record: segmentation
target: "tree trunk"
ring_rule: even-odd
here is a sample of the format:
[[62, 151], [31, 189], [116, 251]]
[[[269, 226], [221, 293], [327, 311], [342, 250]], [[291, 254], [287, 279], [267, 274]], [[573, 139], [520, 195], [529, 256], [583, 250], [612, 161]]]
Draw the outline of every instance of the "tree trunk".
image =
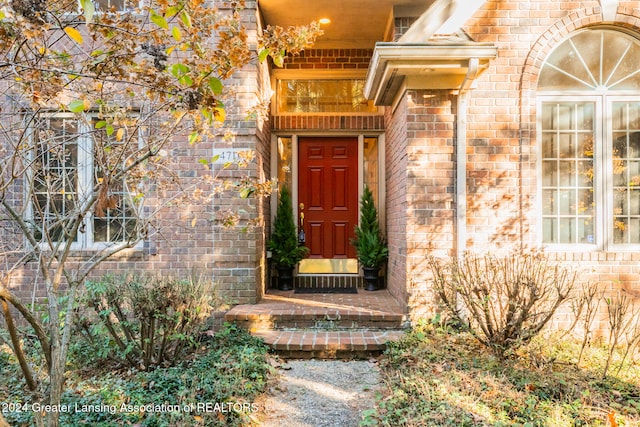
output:
[[8, 302], [17, 309], [34, 330], [42, 347], [45, 358], [47, 362], [47, 369], [51, 366], [50, 343], [45, 330], [39, 320], [30, 312], [28, 308], [21, 303], [4, 285], [0, 284], [0, 299]]
[[[52, 367], [50, 376], [49, 400], [48, 404], [56, 407], [60, 406], [65, 377], [65, 362], [66, 358], [61, 353], [57, 343], [54, 343], [52, 354]], [[59, 411], [52, 411], [46, 417], [47, 427], [59, 427]]]
[[5, 320], [6, 326], [9, 332], [13, 348], [14, 353], [18, 361], [23, 374], [29, 388], [32, 392], [35, 391], [37, 387], [33, 377], [32, 373], [25, 356], [22, 347], [8, 304], [4, 299], [0, 299], [0, 302], [2, 306], [2, 310]]
[[1, 412], [0, 413], [0, 427], [10, 427], [10, 426], [6, 420], [3, 416]]
[[[49, 399], [48, 404], [55, 407], [60, 405], [61, 401], [62, 390], [64, 382], [64, 374], [66, 362], [66, 356], [62, 342], [59, 320], [60, 312], [57, 289], [49, 283], [47, 289], [49, 307], [49, 329], [51, 345], [51, 368], [49, 378]], [[52, 411], [46, 415], [46, 419], [47, 427], [59, 427], [59, 411]]]

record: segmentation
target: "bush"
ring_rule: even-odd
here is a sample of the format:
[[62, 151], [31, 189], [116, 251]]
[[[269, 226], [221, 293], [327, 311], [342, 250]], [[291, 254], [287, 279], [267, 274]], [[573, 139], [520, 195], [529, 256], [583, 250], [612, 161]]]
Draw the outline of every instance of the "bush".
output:
[[293, 267], [308, 255], [309, 251], [307, 247], [299, 245], [298, 234], [296, 230], [296, 223], [293, 216], [293, 210], [290, 192], [287, 187], [283, 187], [280, 192], [278, 204], [271, 237], [267, 243], [267, 249], [272, 252], [273, 261], [276, 266], [285, 267]]
[[[389, 343], [384, 355], [378, 360], [384, 386], [374, 408], [365, 412], [361, 426], [496, 427], [571, 427], [640, 426], [640, 365], [630, 363], [626, 372], [609, 376], [605, 381], [601, 377], [601, 369], [607, 358], [607, 348], [599, 343], [585, 350], [586, 366], [578, 367], [575, 362], [580, 351], [580, 340], [573, 340], [562, 333], [545, 331], [515, 351], [515, 358], [500, 359], [466, 332], [456, 332], [437, 321], [416, 325], [397, 342]], [[617, 357], [622, 357], [623, 349], [617, 349]]]
[[81, 304], [93, 309], [93, 313], [84, 313], [77, 322], [77, 329], [85, 339], [85, 353], [94, 354], [100, 358], [108, 358], [137, 369], [145, 370], [153, 366], [166, 366], [175, 364], [189, 350], [194, 348], [205, 324], [213, 309], [214, 290], [211, 282], [194, 275], [186, 279], [166, 278], [137, 275], [116, 276], [108, 275], [98, 281], [88, 283], [86, 293], [81, 300]]
[[428, 262], [434, 277], [434, 288], [447, 312], [456, 320], [465, 325], [474, 336], [483, 344], [489, 347], [499, 356], [504, 356], [506, 351], [528, 341], [541, 331], [552, 317], [560, 305], [568, 299], [574, 287], [575, 276], [560, 266], [552, 264], [539, 254], [513, 254], [500, 258], [487, 255], [482, 257], [470, 255], [464, 257], [459, 260], [454, 258], [445, 263], [431, 257]]
[[[237, 427], [255, 424], [255, 414], [261, 409], [255, 401], [265, 390], [269, 375], [273, 369], [267, 361], [267, 347], [258, 339], [233, 325], [227, 325], [191, 357], [171, 367], [162, 367], [146, 372], [129, 371], [109, 372], [105, 369], [93, 370], [90, 378], [80, 378], [77, 371], [68, 371], [67, 376], [68, 387], [62, 398], [62, 404], [72, 410], [61, 414], [61, 426], [77, 426], [112, 427], [132, 425], [142, 427]], [[0, 402], [32, 403], [28, 394], [23, 390], [23, 383], [15, 358], [0, 347]], [[28, 411], [8, 411], [5, 415], [11, 426], [34, 426], [33, 412]]]
[[366, 185], [360, 201], [360, 224], [355, 227], [354, 232], [355, 238], [351, 240], [351, 244], [355, 247], [357, 254], [358, 260], [363, 267], [374, 268], [381, 268], [388, 258], [388, 247], [382, 235], [382, 231], [379, 224], [377, 211], [374, 201], [373, 194]]

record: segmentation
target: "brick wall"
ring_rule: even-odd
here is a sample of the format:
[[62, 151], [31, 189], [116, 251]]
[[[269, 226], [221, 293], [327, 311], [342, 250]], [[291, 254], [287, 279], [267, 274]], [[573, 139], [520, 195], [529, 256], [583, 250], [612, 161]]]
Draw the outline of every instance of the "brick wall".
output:
[[387, 116], [388, 121], [386, 138], [387, 170], [387, 230], [390, 248], [390, 256], [388, 270], [388, 286], [392, 294], [400, 301], [406, 301], [414, 318], [430, 314], [433, 310], [434, 299], [428, 287], [429, 273], [426, 263], [428, 255], [450, 256], [454, 254], [455, 220], [455, 152], [454, 148], [455, 96], [448, 91], [421, 91], [407, 91], [394, 113]]
[[[470, 162], [469, 198], [474, 207], [469, 213], [469, 246], [473, 249], [508, 245], [514, 242], [525, 247], [534, 245], [538, 241], [537, 214], [537, 177], [540, 169], [537, 164], [536, 105], [536, 89], [539, 73], [545, 59], [560, 42], [577, 30], [604, 23], [598, 1], [523, 2], [489, 1], [467, 25], [466, 30], [474, 40], [494, 43], [499, 49], [498, 57], [473, 91], [469, 118]], [[581, 272], [581, 280], [595, 282], [612, 294], [622, 288], [635, 298], [640, 298], [640, 269], [637, 265], [640, 257], [636, 252], [613, 252], [592, 251], [586, 252], [550, 253], [552, 257], [575, 267]], [[621, 2], [614, 22], [619, 28], [640, 31], [640, 12], [637, 2]]]
[[286, 57], [283, 69], [294, 70], [362, 70], [364, 71], [368, 69], [370, 59], [373, 53], [373, 49], [309, 49], [302, 52], [298, 55]]
[[387, 109], [386, 118], [388, 122], [385, 137], [385, 146], [386, 168], [385, 174], [386, 186], [386, 233], [389, 249], [389, 256], [386, 273], [387, 287], [396, 300], [403, 302], [407, 300], [407, 289], [405, 285], [407, 280], [407, 149], [406, 145], [407, 129], [407, 107], [406, 102], [401, 102], [396, 110]]
[[339, 116], [324, 115], [320, 116], [316, 115], [311, 116], [293, 115], [287, 115], [283, 116], [277, 116], [273, 117], [273, 129], [281, 131], [308, 130], [330, 131], [335, 130], [347, 130], [378, 131], [384, 129], [384, 117], [381, 115], [369, 115], [361, 116], [357, 115]]
[[[269, 210], [268, 200], [253, 197], [245, 199], [241, 198], [236, 191], [228, 191], [220, 194], [214, 199], [214, 212], [233, 212], [239, 214], [239, 222], [231, 228], [227, 227], [219, 220], [215, 221], [213, 241], [214, 264], [213, 275], [228, 303], [235, 304], [256, 303], [265, 289], [266, 265], [265, 246], [266, 220]], [[226, 84], [233, 87], [233, 97], [227, 107], [227, 116], [224, 129], [219, 132], [226, 134], [228, 138], [216, 138], [215, 148], [225, 149], [231, 146], [235, 148], [251, 150], [255, 153], [255, 160], [244, 168], [233, 167], [224, 171], [223, 176], [231, 181], [241, 181], [247, 179], [259, 182], [269, 178], [270, 162], [270, 123], [264, 114], [257, 114], [247, 117], [248, 110], [264, 102], [270, 87], [267, 64], [251, 63], [233, 75]], [[251, 2], [243, 13], [243, 22], [248, 29], [249, 43], [256, 47], [256, 37], [260, 27], [255, 2]]]
[[[538, 1], [488, 0], [463, 29], [473, 41], [494, 43], [498, 48], [498, 56], [469, 93], [467, 140], [468, 173], [467, 178], [467, 249], [481, 253], [535, 246], [539, 238], [537, 202], [537, 178], [536, 87], [540, 70], [545, 59], [554, 47], [576, 30], [603, 23], [599, 1]], [[455, 97], [435, 92], [426, 93], [426, 104], [418, 105], [420, 92], [408, 92], [387, 124], [387, 138], [389, 149], [406, 151], [409, 160], [387, 158], [387, 178], [396, 189], [406, 185], [407, 236], [422, 236], [413, 243], [409, 239], [406, 258], [407, 283], [410, 288], [428, 281], [420, 261], [424, 252], [445, 255], [453, 249], [455, 206], [452, 178], [455, 171], [454, 148], [447, 142], [454, 140], [455, 134], [450, 127], [455, 123]], [[640, 255], [635, 252], [573, 252], [550, 252], [549, 256], [580, 270], [580, 280], [596, 282], [611, 294], [621, 289], [640, 299]], [[637, 2], [620, 2], [614, 25], [640, 32], [640, 9]], [[396, 145], [400, 137], [390, 135], [401, 126], [423, 126], [423, 140], [409, 136], [405, 147]], [[424, 304], [409, 297], [409, 305], [413, 314], [424, 311]], [[389, 190], [389, 216], [398, 215], [392, 199], [399, 195]], [[439, 115], [443, 121], [436, 121], [444, 127], [438, 130], [429, 126], [430, 121]], [[401, 179], [398, 169], [403, 164], [407, 165], [406, 177]], [[558, 323], [567, 323], [567, 310], [559, 316]], [[393, 278], [391, 287], [400, 287], [401, 278]], [[390, 262], [405, 256], [401, 253], [392, 255]], [[421, 161], [412, 162], [412, 149]], [[420, 244], [425, 235], [431, 242]], [[420, 125], [411, 123], [412, 114]], [[432, 175], [437, 171], [443, 175], [437, 177]], [[429, 191], [428, 179], [434, 186]]]
[[[248, 303], [257, 301], [264, 289], [265, 265], [265, 216], [269, 211], [268, 199], [242, 199], [233, 191], [220, 193], [212, 202], [190, 202], [170, 199], [178, 190], [170, 186], [162, 190], [149, 192], [147, 200], [153, 210], [162, 206], [141, 249], [129, 250], [103, 262], [91, 275], [95, 278], [107, 273], [144, 272], [161, 275], [183, 276], [194, 270], [206, 275], [215, 281], [219, 298], [232, 303]], [[217, 193], [216, 186], [204, 178], [213, 173], [200, 165], [200, 159], [211, 159], [215, 149], [239, 148], [256, 151], [256, 159], [246, 168], [229, 168], [220, 175], [231, 180], [268, 178], [270, 167], [270, 125], [267, 119], [258, 117], [247, 120], [246, 110], [263, 100], [263, 93], [269, 93], [270, 83], [266, 65], [250, 64], [226, 82], [234, 96], [226, 101], [227, 117], [224, 128], [218, 129], [216, 134], [195, 145], [189, 144], [187, 134], [175, 135], [171, 145], [168, 170], [177, 172], [174, 183], [182, 185], [189, 192], [197, 186], [206, 195]], [[12, 278], [11, 288], [27, 302], [33, 295], [38, 299], [45, 294], [35, 262], [27, 262]], [[5, 212], [0, 211], [0, 250], [16, 250], [21, 241], [7, 225]], [[256, 1], [249, 1], [243, 13], [243, 21], [249, 30], [249, 41], [255, 45], [255, 36], [257, 29]], [[222, 208], [240, 212], [241, 221], [237, 227], [224, 228], [216, 215]], [[16, 206], [23, 206], [21, 181], [12, 190]], [[88, 251], [75, 254], [74, 261], [83, 261], [97, 253]], [[2, 109], [6, 115], [9, 109]]]

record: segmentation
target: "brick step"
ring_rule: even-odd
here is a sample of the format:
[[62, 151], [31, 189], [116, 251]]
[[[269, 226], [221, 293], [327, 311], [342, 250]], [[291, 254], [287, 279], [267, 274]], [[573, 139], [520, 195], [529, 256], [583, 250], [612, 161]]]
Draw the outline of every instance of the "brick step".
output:
[[405, 331], [399, 330], [393, 330], [375, 331], [371, 330], [343, 331], [300, 330], [286, 331], [272, 331], [257, 331], [252, 334], [263, 339], [267, 345], [282, 357], [287, 358], [305, 359], [316, 358], [323, 359], [346, 358], [367, 358], [381, 354], [386, 348], [387, 342], [399, 340]]
[[291, 291], [272, 291], [263, 297], [259, 303], [250, 305], [238, 305], [226, 313], [225, 319], [247, 329], [255, 336], [261, 337], [275, 352], [286, 358], [365, 358], [377, 355], [385, 350], [387, 342], [399, 339], [403, 333], [402, 328], [407, 320], [403, 311], [386, 289], [373, 292], [362, 291], [355, 294], [296, 294]]
[[293, 307], [289, 308], [275, 308], [267, 306], [253, 305], [238, 305], [225, 314], [225, 321], [236, 323], [249, 331], [303, 329], [340, 330], [363, 329], [400, 329], [405, 319], [404, 314], [378, 311], [374, 310], [339, 309], [318, 307], [306, 307], [302, 309]]

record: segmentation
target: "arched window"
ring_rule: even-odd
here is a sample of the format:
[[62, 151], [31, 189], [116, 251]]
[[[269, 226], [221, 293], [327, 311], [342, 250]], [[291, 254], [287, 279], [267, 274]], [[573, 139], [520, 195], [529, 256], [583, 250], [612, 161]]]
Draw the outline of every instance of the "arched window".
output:
[[542, 223], [542, 244], [582, 245], [599, 249], [636, 249], [640, 243], [640, 41], [627, 33], [606, 28], [582, 30], [556, 47], [544, 63], [538, 83], [538, 126]]

